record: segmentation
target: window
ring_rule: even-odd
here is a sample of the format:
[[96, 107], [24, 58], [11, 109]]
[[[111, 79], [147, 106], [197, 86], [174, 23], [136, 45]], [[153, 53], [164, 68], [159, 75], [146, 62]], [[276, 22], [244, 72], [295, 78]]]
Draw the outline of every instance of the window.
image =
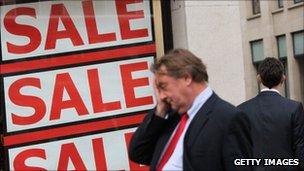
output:
[[282, 95], [288, 98], [290, 97], [289, 92], [289, 85], [287, 80], [288, 78], [288, 71], [287, 58], [280, 58], [278, 59], [282, 62], [284, 69], [284, 74], [286, 77], [285, 82], [284, 80], [283, 88], [284, 92], [282, 92]]
[[[250, 42], [251, 50], [252, 59], [254, 66], [257, 72], [258, 68], [258, 66], [260, 63], [264, 58], [264, 57], [263, 40], [261, 39], [262, 40], [258, 40], [252, 41]], [[261, 88], [259, 83], [258, 86], [258, 92], [260, 92]]]
[[[284, 73], [286, 76], [286, 78], [288, 78], [288, 70], [287, 59], [286, 42], [286, 37], [285, 35], [281, 35], [276, 37], [277, 39], [278, 55], [279, 59], [282, 63], [284, 67]], [[288, 79], [286, 79], [283, 85], [283, 89], [284, 91], [282, 95], [283, 95], [288, 98], [289, 96], [289, 85], [287, 80]]]
[[281, 58], [287, 58], [286, 45], [286, 39], [285, 35], [280, 35], [282, 36], [278, 36], [277, 39], [278, 53], [278, 57]]
[[278, 8], [283, 8], [284, 4], [283, 6], [283, 0], [278, 0]]
[[297, 3], [304, 2], [304, 0], [294, 0], [294, 3]]
[[293, 46], [294, 56], [297, 57], [304, 57], [304, 31], [299, 31], [301, 32], [297, 32], [292, 34], [293, 42]]
[[252, 0], [252, 6], [253, 14], [259, 14], [260, 12], [260, 0]]
[[7, 5], [12, 4], [16, 4], [16, 0], [0, 0], [0, 5]]
[[251, 47], [251, 51], [253, 63], [257, 63], [261, 62], [264, 58], [263, 40], [258, 40], [250, 42]]
[[299, 65], [299, 66], [303, 66], [301, 67], [300, 68], [300, 75], [302, 75], [300, 82], [301, 82], [301, 91], [300, 91], [302, 95], [301, 94], [302, 98], [302, 102], [304, 105], [304, 76], [303, 78], [304, 72], [304, 58], [298, 60], [297, 61]]

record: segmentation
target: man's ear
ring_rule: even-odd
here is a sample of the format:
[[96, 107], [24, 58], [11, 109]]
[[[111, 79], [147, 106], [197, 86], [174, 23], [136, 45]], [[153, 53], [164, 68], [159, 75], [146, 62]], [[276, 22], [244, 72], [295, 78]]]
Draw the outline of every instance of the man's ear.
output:
[[281, 79], [281, 84], [283, 84], [286, 79], [286, 76], [284, 74]]
[[184, 78], [186, 82], [186, 84], [188, 87], [191, 83], [193, 79], [191, 75], [187, 73], [187, 75], [186, 73]]
[[260, 74], [257, 75], [257, 80], [258, 84], [262, 84], [262, 80], [261, 79]]

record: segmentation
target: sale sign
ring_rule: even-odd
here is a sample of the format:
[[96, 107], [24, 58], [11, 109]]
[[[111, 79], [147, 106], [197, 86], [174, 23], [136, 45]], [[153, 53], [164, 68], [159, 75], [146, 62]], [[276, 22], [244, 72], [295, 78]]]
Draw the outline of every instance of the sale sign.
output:
[[50, 1], [35, 3], [31, 3], [16, 5], [1, 6], [0, 10], [1, 14], [1, 36], [2, 58], [3, 61], [19, 59], [39, 56], [47, 54], [55, 54], [89, 49], [110, 47], [130, 44], [147, 42], [152, 41], [152, 30], [150, 5], [150, 1], [144, 0], [115, 0], [107, 1], [78, 0], [76, 1]]
[[153, 63], [153, 56], [141, 58], [84, 66], [21, 75], [8, 77], [4, 77], [4, 87], [7, 128], [7, 132], [12, 132], [35, 128], [68, 123], [99, 118], [151, 109], [154, 105], [153, 95], [152, 74], [148, 67]]
[[116, 131], [109, 133], [102, 133], [57, 141], [22, 147], [9, 150], [10, 161], [9, 170], [84, 170], [148, 170], [147, 166], [137, 164], [132, 162], [128, 158], [127, 150], [130, 138], [135, 130], [134, 128], [130, 129], [127, 129]]
[[39, 2], [29, 1], [25, 3], [6, 5], [0, 5], [1, 21], [0, 20], [1, 47], [0, 76], [1, 106], [0, 111], [3, 118], [3, 143], [5, 151], [5, 170], [148, 170], [147, 166], [137, 164], [129, 160], [127, 153], [128, 146], [133, 133], [148, 111], [154, 107], [156, 102], [153, 90], [153, 77], [150, 68], [156, 56], [156, 44], [154, 39], [153, 14], [153, 2], [149, 0], [113, 0], [109, 1], [91, 0], [78, 0], [76, 1], [43, 1]]

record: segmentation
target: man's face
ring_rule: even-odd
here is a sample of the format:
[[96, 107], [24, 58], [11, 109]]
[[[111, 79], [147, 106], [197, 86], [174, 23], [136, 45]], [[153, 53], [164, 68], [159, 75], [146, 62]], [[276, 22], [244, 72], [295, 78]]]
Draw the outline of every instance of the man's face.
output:
[[[186, 78], [179, 78], [177, 79], [168, 75], [164, 72], [160, 73], [156, 73], [155, 76], [155, 81], [156, 87], [158, 91], [158, 95], [160, 99], [170, 105], [171, 109], [179, 113], [183, 113], [187, 111], [189, 104], [188, 100], [187, 99], [187, 91], [189, 91], [189, 88], [187, 83]], [[167, 71], [165, 70], [163, 66], [163, 70]]]

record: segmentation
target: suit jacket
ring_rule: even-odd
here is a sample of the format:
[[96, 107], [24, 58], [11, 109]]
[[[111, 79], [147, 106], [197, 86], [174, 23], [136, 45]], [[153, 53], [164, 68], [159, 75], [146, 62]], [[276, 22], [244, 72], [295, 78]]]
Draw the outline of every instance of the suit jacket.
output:
[[[239, 158], [251, 158], [251, 150], [250, 127], [248, 120], [244, 114], [235, 107], [221, 99], [214, 93], [204, 104], [193, 119], [186, 132], [184, 140], [183, 163], [183, 170], [199, 170], [208, 171], [237, 170], [239, 169], [246, 170], [246, 168], [238, 166], [234, 166], [234, 159]], [[149, 165], [151, 170], [155, 170], [161, 155], [167, 142], [179, 121], [180, 117], [178, 114], [171, 113], [167, 119], [165, 119], [158, 117], [154, 114], [155, 109], [148, 113], [143, 122], [138, 128], [134, 134], [130, 143], [129, 150], [129, 155], [130, 159], [138, 163]]]
[[[263, 91], [254, 98], [238, 106], [242, 110], [247, 114], [251, 124], [251, 134], [253, 141], [253, 158], [279, 159], [300, 159], [302, 164], [302, 171], [304, 170], [303, 166], [304, 150], [304, 116], [303, 107], [301, 103], [283, 97], [279, 94], [271, 91]], [[284, 166], [265, 166], [261, 165], [254, 170], [269, 170], [278, 171], [299, 170], [301, 168]]]

